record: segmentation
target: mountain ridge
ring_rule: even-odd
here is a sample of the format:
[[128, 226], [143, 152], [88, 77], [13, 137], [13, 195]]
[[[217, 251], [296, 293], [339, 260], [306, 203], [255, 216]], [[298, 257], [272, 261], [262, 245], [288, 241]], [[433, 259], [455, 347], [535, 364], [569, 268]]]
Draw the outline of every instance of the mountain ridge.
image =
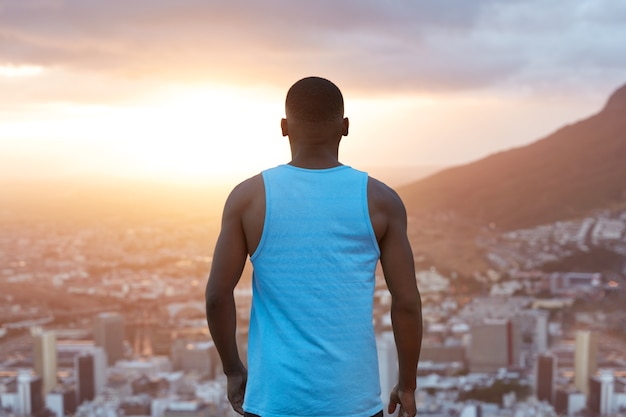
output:
[[499, 229], [510, 230], [582, 216], [596, 209], [626, 205], [626, 84], [610, 95], [603, 109], [587, 118], [563, 126], [552, 133], [524, 146], [498, 152], [476, 161], [443, 170], [428, 177], [398, 188], [398, 192], [405, 202], [409, 214], [415, 216], [429, 215], [438, 212], [445, 212], [486, 225], [495, 225]]

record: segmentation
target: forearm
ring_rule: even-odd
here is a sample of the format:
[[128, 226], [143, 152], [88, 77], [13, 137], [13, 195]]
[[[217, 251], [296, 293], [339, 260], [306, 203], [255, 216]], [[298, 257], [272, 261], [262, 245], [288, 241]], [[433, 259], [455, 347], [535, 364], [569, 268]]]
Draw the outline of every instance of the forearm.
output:
[[241, 372], [244, 366], [240, 359], [237, 347], [236, 334], [237, 320], [235, 303], [233, 294], [219, 296], [213, 295], [207, 292], [206, 301], [206, 311], [208, 326], [217, 350], [222, 362], [224, 373], [228, 375]]
[[421, 301], [418, 293], [416, 299], [409, 301], [392, 302], [391, 311], [391, 315], [392, 323], [398, 356], [399, 374], [399, 386], [404, 389], [415, 389], [416, 384], [417, 368], [421, 349], [422, 335], [423, 331], [422, 326]]

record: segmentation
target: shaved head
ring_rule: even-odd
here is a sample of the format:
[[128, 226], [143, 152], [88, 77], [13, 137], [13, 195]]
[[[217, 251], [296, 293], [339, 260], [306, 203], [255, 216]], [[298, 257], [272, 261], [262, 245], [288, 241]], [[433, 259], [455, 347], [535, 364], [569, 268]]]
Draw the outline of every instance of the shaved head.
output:
[[342, 94], [338, 87], [329, 80], [319, 77], [307, 77], [296, 82], [289, 90], [286, 97], [285, 110], [287, 118], [307, 122], [325, 122], [333, 120], [342, 119], [344, 114], [344, 103]]

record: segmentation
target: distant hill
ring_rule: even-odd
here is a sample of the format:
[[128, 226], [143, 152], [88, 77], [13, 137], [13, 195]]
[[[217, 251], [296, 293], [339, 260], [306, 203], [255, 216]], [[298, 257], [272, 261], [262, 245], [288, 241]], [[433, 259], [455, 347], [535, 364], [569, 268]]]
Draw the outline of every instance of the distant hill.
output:
[[433, 165], [381, 166], [364, 166], [362, 167], [357, 165], [355, 168], [363, 170], [369, 173], [370, 175], [379, 180], [394, 188], [409, 184], [426, 177], [447, 167], [444, 166]]
[[598, 113], [584, 120], [565, 126], [552, 134], [529, 145], [498, 153], [472, 163], [444, 170], [426, 178], [398, 188], [410, 214], [422, 216], [439, 212], [450, 213], [463, 219], [476, 221], [483, 225], [494, 223], [501, 231], [533, 226], [584, 215], [595, 209], [626, 205], [626, 84], [611, 95], [605, 107]]

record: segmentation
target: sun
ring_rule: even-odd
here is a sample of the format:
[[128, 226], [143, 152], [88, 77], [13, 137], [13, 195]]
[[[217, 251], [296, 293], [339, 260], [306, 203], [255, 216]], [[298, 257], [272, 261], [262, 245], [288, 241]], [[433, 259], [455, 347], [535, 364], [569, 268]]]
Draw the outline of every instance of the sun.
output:
[[286, 142], [281, 140], [279, 125], [282, 110], [280, 100], [259, 93], [229, 88], [212, 88], [195, 89], [170, 95], [158, 102], [127, 109], [120, 115], [124, 132], [119, 132], [125, 139], [117, 144], [137, 165], [137, 170], [160, 175], [194, 178], [229, 176], [251, 174], [267, 166], [283, 160], [288, 149]]
[[25, 65], [0, 65], [0, 77], [14, 78], [21, 77], [30, 77], [39, 75], [43, 72], [43, 68], [39, 66]]
[[[232, 184], [233, 180], [241, 180], [271, 166], [289, 161], [289, 148], [287, 140], [281, 136], [280, 120], [284, 115], [283, 92], [266, 88], [242, 88], [234, 86], [187, 85], [167, 87], [131, 102], [102, 104], [66, 103], [48, 103], [40, 105], [19, 116], [0, 124], [0, 144], [4, 154], [12, 154], [16, 160], [25, 155], [25, 160], [31, 160], [30, 154], [43, 155], [36, 160], [39, 171], [49, 170], [52, 175], [68, 173], [100, 174], [174, 181], [208, 181]], [[16, 169], [25, 164], [16, 164]]]

